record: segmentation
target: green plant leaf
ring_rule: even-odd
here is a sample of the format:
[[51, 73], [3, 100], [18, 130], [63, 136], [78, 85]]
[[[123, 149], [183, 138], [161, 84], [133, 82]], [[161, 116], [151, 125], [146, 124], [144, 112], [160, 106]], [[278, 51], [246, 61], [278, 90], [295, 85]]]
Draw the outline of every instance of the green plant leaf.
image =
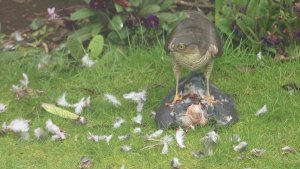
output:
[[174, 0], [164, 0], [162, 4], [160, 5], [160, 9], [161, 11], [167, 9], [168, 8], [173, 4]]
[[152, 5], [143, 6], [140, 11], [139, 14], [140, 16], [144, 16], [150, 14], [156, 13], [160, 11], [160, 6], [155, 4], [150, 4]]
[[71, 14], [71, 15], [70, 19], [76, 21], [74, 20], [79, 20], [90, 17], [91, 16], [93, 16], [97, 14], [94, 10], [87, 8], [82, 8], [78, 10]]
[[176, 21], [178, 18], [175, 14], [167, 12], [160, 12], [162, 13], [158, 13], [156, 14], [160, 21], [169, 23], [172, 22]]
[[134, 6], [136, 7], [140, 5], [141, 1], [142, 0], [130, 0], [129, 2]]
[[44, 22], [40, 19], [34, 19], [30, 25], [30, 27], [32, 30], [36, 30], [43, 26], [44, 24]]
[[123, 7], [116, 3], [114, 5], [117, 13], [120, 13], [124, 11]]
[[75, 120], [79, 118], [79, 115], [78, 115], [74, 113], [72, 113], [64, 109], [58, 107], [52, 104], [44, 103], [43, 102], [41, 106], [46, 110], [46, 111], [50, 113], [64, 118], [71, 119]]
[[104, 40], [102, 35], [97, 35], [95, 36], [94, 36], [92, 40], [90, 42], [88, 48], [88, 50], [90, 54], [91, 58], [95, 59], [98, 58], [98, 57], [102, 51], [104, 44]]
[[108, 26], [109, 29], [117, 31], [121, 30], [123, 27], [123, 21], [120, 15], [115, 15], [110, 22]]
[[89, 39], [93, 36], [97, 35], [101, 31], [103, 26], [102, 25], [97, 23], [98, 24], [90, 24], [85, 26], [74, 32], [71, 36], [73, 36], [77, 38], [82, 42]]
[[232, 32], [232, 28], [231, 30], [230, 25], [228, 19], [224, 18], [220, 18], [220, 21], [219, 21], [217, 26], [221, 32], [226, 34], [228, 37]]
[[75, 60], [80, 60], [80, 59], [84, 52], [83, 49], [82, 45], [80, 41], [77, 37], [71, 36], [69, 36], [67, 40], [67, 46], [72, 56]]

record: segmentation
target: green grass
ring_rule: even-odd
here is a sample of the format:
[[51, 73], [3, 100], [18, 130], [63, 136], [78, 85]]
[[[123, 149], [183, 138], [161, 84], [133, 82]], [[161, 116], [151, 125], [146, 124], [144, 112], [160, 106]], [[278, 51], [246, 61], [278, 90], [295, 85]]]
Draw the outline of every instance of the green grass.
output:
[[[281, 148], [286, 145], [299, 149], [300, 131], [300, 93], [291, 95], [280, 87], [284, 84], [290, 82], [300, 83], [300, 61], [282, 63], [274, 61], [267, 55], [262, 64], [256, 60], [256, 54], [241, 48], [234, 49], [230, 46], [225, 47], [225, 54], [216, 61], [211, 80], [223, 91], [232, 95], [236, 103], [240, 119], [238, 123], [221, 129], [219, 133], [222, 141], [214, 147], [214, 156], [196, 159], [191, 155], [191, 151], [203, 149], [201, 139], [213, 126], [198, 127], [195, 131], [189, 131], [185, 138], [186, 149], [181, 149], [173, 142], [167, 155], [160, 155], [161, 146], [148, 150], [139, 150], [142, 148], [153, 143], [145, 141], [143, 137], [146, 133], [156, 130], [155, 124], [150, 112], [155, 111], [164, 97], [175, 84], [170, 58], [164, 52], [162, 46], [158, 45], [152, 48], [137, 47], [129, 50], [126, 54], [114, 47], [109, 47], [101, 60], [93, 68], [83, 68], [79, 65], [67, 62], [64, 55], [58, 59], [60, 64], [38, 71], [36, 65], [41, 54], [33, 53], [25, 57], [16, 52], [0, 53], [0, 101], [8, 105], [8, 110], [0, 116], [0, 123], [9, 122], [18, 117], [22, 117], [31, 120], [30, 134], [31, 141], [19, 141], [14, 132], [0, 138], [0, 168], [35, 168], [39, 169], [48, 168], [76, 168], [81, 156], [88, 156], [94, 163], [94, 168], [120, 168], [123, 163], [128, 168], [169, 168], [171, 159], [175, 156], [179, 158], [183, 168], [252, 168], [300, 168], [300, 153], [282, 155]], [[58, 98], [64, 91], [68, 92], [68, 100], [72, 103], [77, 101], [82, 97], [91, 96], [92, 105], [82, 113], [89, 122], [88, 126], [76, 126], [70, 121], [45, 112], [40, 106], [42, 102], [55, 103]], [[146, 88], [148, 94], [143, 113], [142, 135], [138, 136], [131, 132], [136, 125], [131, 120], [135, 115], [135, 104], [122, 99], [122, 94]], [[48, 139], [44, 141], [38, 141], [34, 139], [33, 130], [38, 127], [45, 127], [45, 121], [50, 118], [69, 134], [66, 140], [53, 142]], [[18, 84], [24, 71], [28, 74], [30, 80], [29, 87], [45, 91], [43, 95], [32, 95], [21, 100], [16, 100], [10, 89], [12, 84]], [[247, 151], [242, 153], [234, 152], [229, 138], [234, 134], [239, 134], [249, 145]], [[104, 142], [95, 143], [86, 139], [89, 131], [95, 134], [114, 134], [113, 138], [109, 145]], [[122, 103], [121, 108], [116, 108], [103, 99], [104, 93], [111, 93], [118, 97]], [[255, 69], [250, 72], [241, 73], [236, 70], [236, 66], [248, 65], [247, 64], [255, 65]], [[118, 129], [113, 129], [112, 124], [117, 116], [125, 118], [127, 122]], [[262, 157], [255, 157], [250, 154], [251, 148], [263, 148], [267, 151]], [[258, 117], [254, 115], [257, 110], [265, 104], [268, 106], [268, 113]], [[121, 145], [133, 145], [133, 151], [126, 153], [120, 151]], [[132, 133], [129, 141], [119, 141], [116, 136]], [[245, 160], [237, 160], [237, 156], [245, 156]], [[168, 130], [168, 134], [175, 134], [175, 130]], [[184, 71], [183, 75], [187, 75], [188, 71]]]

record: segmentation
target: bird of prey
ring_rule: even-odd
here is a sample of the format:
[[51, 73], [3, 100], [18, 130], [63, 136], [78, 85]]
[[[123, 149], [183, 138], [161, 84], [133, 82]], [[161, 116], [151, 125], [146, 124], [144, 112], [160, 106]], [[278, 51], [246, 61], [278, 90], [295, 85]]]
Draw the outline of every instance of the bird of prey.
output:
[[216, 57], [222, 55], [223, 49], [220, 36], [214, 24], [200, 11], [193, 11], [187, 13], [187, 18], [182, 21], [173, 29], [168, 38], [166, 42], [166, 49], [172, 57], [173, 61], [173, 70], [176, 80], [176, 93], [173, 102], [174, 105], [180, 98], [178, 91], [178, 86], [180, 75], [180, 65], [192, 71], [196, 71], [205, 66], [204, 76], [205, 75], [206, 84], [205, 95], [208, 102], [212, 103], [213, 100], [210, 94], [209, 87], [209, 81], [210, 77], [213, 67], [213, 59]]

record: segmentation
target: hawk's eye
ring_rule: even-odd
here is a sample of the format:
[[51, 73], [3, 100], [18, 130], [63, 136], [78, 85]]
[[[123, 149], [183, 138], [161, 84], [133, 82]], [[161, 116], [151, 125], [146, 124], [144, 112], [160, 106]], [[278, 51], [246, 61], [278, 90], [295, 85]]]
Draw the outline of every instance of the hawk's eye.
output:
[[179, 43], [177, 46], [177, 49], [182, 50], [186, 47], [183, 43]]

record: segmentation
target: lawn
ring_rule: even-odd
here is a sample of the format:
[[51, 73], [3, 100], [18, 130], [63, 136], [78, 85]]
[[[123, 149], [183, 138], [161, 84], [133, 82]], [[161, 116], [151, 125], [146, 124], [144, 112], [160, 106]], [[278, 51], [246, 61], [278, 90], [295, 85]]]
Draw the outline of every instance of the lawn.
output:
[[[8, 106], [5, 113], [0, 114], [0, 125], [4, 122], [10, 123], [13, 119], [20, 117], [31, 120], [29, 141], [20, 141], [18, 135], [11, 132], [7, 135], [0, 138], [0, 168], [28, 168], [32, 169], [55, 168], [65, 169], [76, 168], [81, 157], [85, 156], [93, 160], [93, 168], [121, 168], [123, 163], [128, 169], [147, 168], [170, 168], [170, 162], [173, 157], [178, 157], [183, 168], [210, 168], [235, 169], [252, 168], [300, 168], [300, 153], [282, 154], [281, 147], [289, 146], [299, 150], [300, 130], [300, 92], [291, 95], [288, 91], [282, 89], [282, 85], [292, 82], [300, 84], [300, 61], [282, 62], [273, 61], [270, 56], [263, 54], [263, 60], [257, 60], [256, 53], [239, 47], [234, 48], [227, 42], [224, 55], [216, 60], [211, 79], [221, 90], [233, 96], [238, 110], [239, 122], [233, 125], [222, 128], [218, 131], [221, 140], [214, 148], [214, 155], [198, 159], [191, 155], [192, 151], [203, 149], [202, 137], [214, 128], [214, 126], [197, 127], [195, 131], [191, 130], [186, 134], [184, 141], [186, 148], [180, 149], [174, 139], [170, 147], [169, 153], [165, 155], [160, 154], [161, 146], [145, 150], [140, 149], [155, 142], [145, 140], [144, 136], [148, 133], [157, 130], [154, 120], [151, 116], [151, 112], [156, 110], [164, 97], [175, 84], [170, 58], [164, 52], [162, 45], [158, 43], [155, 47], [132, 46], [127, 52], [112, 46], [107, 46], [105, 53], [92, 68], [84, 68], [80, 64], [73, 62], [62, 52], [55, 54], [52, 65], [40, 70], [37, 69], [37, 63], [44, 54], [36, 52], [30, 52], [25, 56], [20, 52], [0, 52], [0, 101]], [[86, 126], [75, 125], [69, 120], [48, 113], [40, 107], [42, 102], [54, 103], [64, 92], [68, 93], [67, 100], [72, 103], [83, 97], [91, 96], [91, 107], [84, 110], [83, 115], [89, 122]], [[50, 119], [68, 133], [66, 141], [51, 141], [50, 138], [41, 141], [34, 139], [33, 130], [38, 127], [45, 127], [45, 122]], [[132, 120], [136, 113], [136, 108], [134, 103], [123, 99], [123, 93], [145, 89], [147, 93], [147, 100], [142, 112], [143, 116], [142, 125], [135, 125]], [[23, 72], [27, 73], [29, 77], [29, 87], [44, 91], [41, 95], [33, 94], [18, 101], [10, 90], [12, 84], [18, 84]], [[234, 152], [230, 139], [233, 134], [239, 134], [242, 140], [248, 142], [248, 149], [241, 153]], [[103, 141], [93, 142], [87, 139], [88, 132], [100, 135], [114, 134], [109, 144]], [[123, 105], [117, 108], [104, 99], [104, 93], [113, 93]], [[254, 148], [262, 148], [266, 150], [265, 154], [259, 158], [254, 156], [249, 152]], [[115, 129], [111, 127], [117, 117], [122, 117], [127, 121], [119, 128]], [[255, 112], [266, 104], [269, 112], [260, 116], [255, 116]], [[132, 145], [132, 150], [128, 152], [120, 152], [121, 145]], [[130, 139], [126, 141], [119, 141], [116, 136], [130, 134]], [[142, 127], [142, 134], [138, 135], [132, 132], [136, 126]], [[254, 65], [248, 71], [237, 71], [237, 67], [244, 70], [246, 65]], [[175, 136], [175, 130], [169, 129], [163, 133]], [[183, 75], [187, 75], [189, 71], [184, 71]]]

